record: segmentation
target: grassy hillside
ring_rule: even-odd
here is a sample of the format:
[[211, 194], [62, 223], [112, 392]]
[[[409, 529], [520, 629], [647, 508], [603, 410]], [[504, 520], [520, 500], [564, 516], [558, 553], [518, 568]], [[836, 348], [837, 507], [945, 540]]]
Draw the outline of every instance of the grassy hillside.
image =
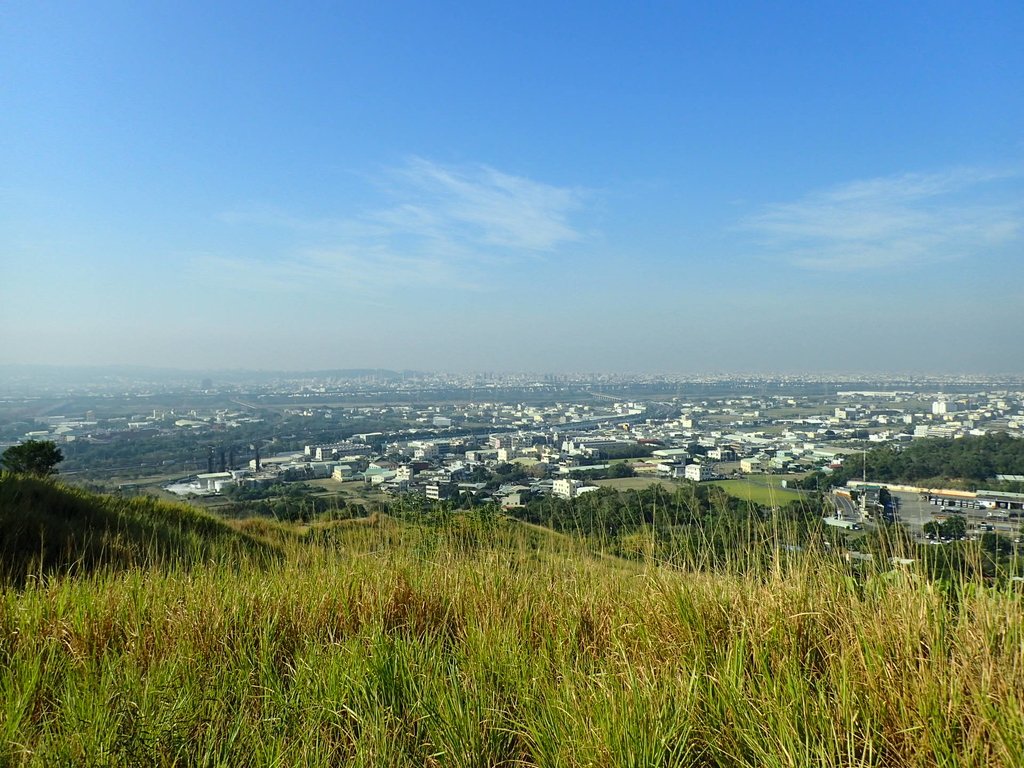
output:
[[855, 573], [823, 553], [780, 553], [754, 568], [738, 554], [731, 569], [668, 568], [656, 562], [630, 562], [588, 551], [582, 539], [500, 519], [450, 516], [425, 526], [381, 518], [304, 528], [300, 537], [275, 524], [246, 523], [257, 536], [275, 536], [286, 556], [267, 565], [216, 557], [195, 568], [97, 569], [87, 577], [36, 581], [0, 593], [0, 765], [742, 766], [1024, 766], [1024, 608], [1015, 585], [942, 587], [904, 571]]
[[50, 479], [6, 473], [0, 475], [0, 581], [16, 584], [23, 583], [27, 576], [90, 571], [102, 565], [122, 567], [193, 563], [216, 559], [236, 560], [251, 557], [264, 559], [273, 554], [273, 549], [255, 538], [232, 529], [220, 521], [185, 505], [162, 502], [146, 497], [128, 499], [96, 494], [65, 486]]

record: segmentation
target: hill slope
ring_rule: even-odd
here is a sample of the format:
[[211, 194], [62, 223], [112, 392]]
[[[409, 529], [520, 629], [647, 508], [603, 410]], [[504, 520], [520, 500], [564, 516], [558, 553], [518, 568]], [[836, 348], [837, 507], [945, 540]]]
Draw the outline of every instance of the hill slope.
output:
[[186, 505], [172, 504], [145, 497], [128, 499], [92, 493], [66, 486], [50, 479], [4, 473], [0, 477], [0, 582], [19, 584], [30, 574], [86, 572], [100, 566], [128, 567], [175, 563], [184, 564], [209, 560], [228, 561], [251, 557], [266, 558], [274, 555], [274, 548]]
[[[605, 766], [886, 768], [890, 766], [1016, 768], [1024, 764], [1024, 609], [1018, 584], [930, 583], [913, 566], [892, 570], [880, 563], [853, 567], [823, 552], [778, 552], [770, 561], [732, 559], [712, 570], [601, 556], [581, 538], [495, 517], [443, 514], [414, 521], [382, 517], [293, 530], [260, 520], [243, 523], [248, 531], [278, 536], [284, 557], [255, 567], [261, 544], [189, 509], [152, 501], [99, 498], [45, 482], [2, 478], [0, 530], [19, 509], [50, 538], [66, 524], [70, 552], [81, 552], [81, 530], [152, 562], [204, 559], [193, 568], [100, 568], [89, 578], [28, 579], [22, 589], [0, 589], [0, 766], [105, 765]], [[96, 514], [95, 527], [61, 516]]]
[[337, 527], [325, 546], [295, 540], [280, 562], [263, 567], [105, 570], [88, 579], [60, 578], [0, 594], [0, 765], [182, 765], [447, 766], [649, 766], [886, 768], [890, 766], [1012, 768], [1024, 765], [1024, 625], [1019, 594], [1010, 589], [942, 592], [908, 571], [850, 578], [836, 562], [791, 558], [765, 573], [692, 572], [570, 553], [571, 544], [546, 537], [529, 542], [501, 526], [468, 528], [461, 520], [431, 528], [381, 521]]

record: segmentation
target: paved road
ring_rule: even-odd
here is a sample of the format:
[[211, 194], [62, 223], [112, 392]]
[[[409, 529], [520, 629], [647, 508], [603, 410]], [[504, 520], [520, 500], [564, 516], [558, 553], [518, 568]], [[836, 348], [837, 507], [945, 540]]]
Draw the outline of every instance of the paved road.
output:
[[839, 515], [842, 519], [859, 522], [863, 519], [859, 508], [851, 499], [841, 495], [833, 494], [832, 498], [836, 505]]

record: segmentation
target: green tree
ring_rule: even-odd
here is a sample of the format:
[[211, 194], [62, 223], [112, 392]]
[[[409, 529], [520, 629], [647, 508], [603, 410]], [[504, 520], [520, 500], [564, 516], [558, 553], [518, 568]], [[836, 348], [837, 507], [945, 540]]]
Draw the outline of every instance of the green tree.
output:
[[628, 463], [621, 463], [615, 464], [608, 468], [607, 476], [611, 478], [618, 478], [633, 477], [637, 475], [635, 471]]
[[957, 516], [953, 516], [942, 522], [941, 527], [943, 537], [955, 540], [965, 536], [967, 529], [966, 521], [963, 517]]
[[21, 444], [9, 447], [0, 456], [0, 463], [6, 469], [13, 472], [44, 476], [56, 474], [56, 465], [62, 461], [64, 457], [61, 451], [54, 442], [50, 441], [29, 440]]
[[984, 533], [981, 538], [981, 547], [983, 551], [987, 552], [997, 558], [1003, 558], [1013, 554], [1013, 544], [1008, 538], [995, 533], [989, 533]]

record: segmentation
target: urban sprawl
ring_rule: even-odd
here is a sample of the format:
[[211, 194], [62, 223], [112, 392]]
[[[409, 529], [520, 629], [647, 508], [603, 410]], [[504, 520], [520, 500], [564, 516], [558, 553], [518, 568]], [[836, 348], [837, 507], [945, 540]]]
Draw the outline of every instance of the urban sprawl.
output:
[[[958, 438], [996, 433], [1024, 437], [1024, 390], [1012, 381], [973, 389], [958, 380], [929, 380], [915, 386], [842, 389], [843, 383], [801, 379], [665, 379], [612, 377], [480, 377], [455, 380], [434, 374], [264, 384], [257, 389], [206, 382], [194, 393], [216, 405], [179, 410], [156, 407], [145, 412], [99, 418], [93, 410], [79, 416], [43, 415], [20, 438], [44, 439], [67, 445], [187, 435], [208, 449], [193, 464], [194, 472], [164, 484], [165, 490], [184, 496], [213, 496], [230, 489], [318, 479], [362, 486], [387, 495], [417, 494], [440, 502], [465, 494], [512, 509], [539, 495], [572, 498], [598, 490], [607, 478], [620, 476], [701, 483], [731, 478], [828, 473], [857, 462], [869, 448], [931, 438]], [[971, 491], [882, 484], [865, 475], [832, 494], [834, 513], [825, 521], [840, 528], [858, 528], [883, 514], [918, 528], [952, 513], [974, 516], [971, 532], [1018, 529], [1023, 495], [982, 489]], [[271, 412], [293, 427], [290, 450], [278, 450], [283, 441], [269, 434], [239, 443], [232, 433], [257, 430]], [[493, 470], [511, 465], [523, 468], [516, 480], [493, 486]], [[353, 433], [346, 423], [386, 423], [389, 428]], [[302, 439], [302, 423], [309, 423], [320, 439]], [[993, 484], [1024, 480], [1017, 475], [992, 477]], [[136, 402], [161, 393], [133, 393]], [[878, 503], [884, 486], [889, 505]], [[342, 438], [323, 439], [334, 428]]]

